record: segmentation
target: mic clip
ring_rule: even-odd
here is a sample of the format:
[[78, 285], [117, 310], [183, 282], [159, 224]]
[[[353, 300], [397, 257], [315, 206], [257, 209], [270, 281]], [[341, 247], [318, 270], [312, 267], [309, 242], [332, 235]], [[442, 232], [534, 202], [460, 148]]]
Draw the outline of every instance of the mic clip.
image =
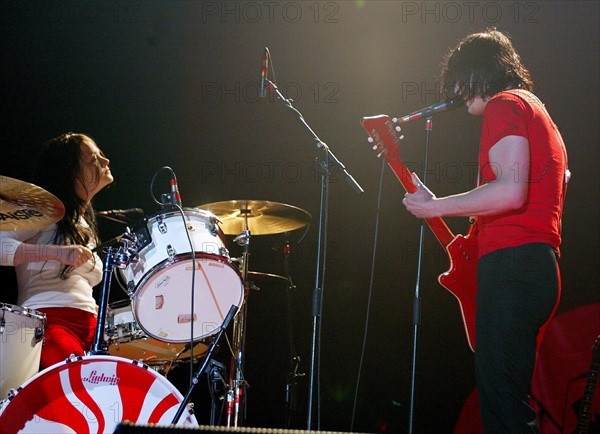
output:
[[174, 207], [178, 205], [177, 201], [175, 197], [175, 193], [169, 192], [171, 193], [167, 193], [161, 194], [161, 202], [163, 207], [165, 208], [170, 207]]

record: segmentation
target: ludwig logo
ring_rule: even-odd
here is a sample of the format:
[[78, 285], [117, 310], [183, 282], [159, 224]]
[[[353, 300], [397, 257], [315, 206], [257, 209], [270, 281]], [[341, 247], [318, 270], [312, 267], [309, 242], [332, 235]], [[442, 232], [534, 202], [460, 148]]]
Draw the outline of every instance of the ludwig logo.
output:
[[119, 377], [114, 374], [108, 376], [103, 373], [102, 372], [99, 376], [96, 370], [95, 370], [90, 373], [89, 377], [82, 378], [82, 381], [87, 383], [96, 384], [105, 383], [111, 385], [118, 385], [120, 381], [120, 377]]

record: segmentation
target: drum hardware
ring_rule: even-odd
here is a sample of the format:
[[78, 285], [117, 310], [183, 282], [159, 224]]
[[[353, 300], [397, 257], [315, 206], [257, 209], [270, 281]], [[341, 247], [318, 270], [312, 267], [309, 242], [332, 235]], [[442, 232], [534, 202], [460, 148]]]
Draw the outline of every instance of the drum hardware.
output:
[[246, 299], [248, 295], [248, 267], [251, 232], [247, 228], [247, 222], [248, 214], [242, 214], [246, 222], [246, 229], [236, 236], [234, 241], [244, 249], [239, 263], [242, 274], [242, 280], [244, 284], [244, 293], [245, 301], [234, 321], [232, 336], [232, 356], [230, 368], [230, 378], [226, 398], [226, 426], [231, 427], [238, 427], [242, 425], [244, 415], [240, 413], [245, 407], [245, 390], [248, 386], [243, 374], [243, 367], [245, 348], [246, 322], [247, 314], [247, 304]]
[[[249, 290], [257, 288], [251, 280], [251, 272], [249, 272], [250, 235], [268, 235], [282, 233], [299, 229], [308, 225], [311, 218], [309, 213], [299, 208], [289, 205], [275, 202], [255, 200], [234, 200], [198, 206], [203, 210], [207, 210], [215, 214], [221, 222], [221, 230], [228, 235], [235, 235], [234, 242], [244, 249], [242, 257], [236, 260], [242, 273], [242, 277], [246, 298]], [[227, 395], [227, 419], [226, 426], [231, 427], [238, 427], [242, 425], [244, 416], [242, 412], [245, 408], [245, 389], [249, 386], [243, 375], [247, 311], [247, 304], [245, 301], [234, 321], [232, 341], [232, 354], [229, 384]], [[254, 272], [253, 277], [258, 277], [262, 273]]]
[[219, 331], [214, 341], [210, 345], [206, 356], [202, 364], [193, 376], [189, 389], [181, 402], [179, 407], [171, 423], [176, 424], [183, 414], [191, 397], [192, 392], [198, 383], [201, 376], [207, 369], [211, 362], [218, 343], [229, 324], [238, 311], [238, 306], [232, 305], [219, 329]]
[[[227, 389], [228, 385], [224, 377], [226, 369], [225, 365], [213, 359], [211, 362], [209, 374], [210, 384], [211, 407], [210, 424], [212, 426], [216, 426], [219, 419], [217, 409], [217, 401], [214, 397], [219, 396], [217, 400], [221, 401], [221, 413], [225, 402], [225, 392]], [[219, 391], [221, 391], [222, 395], [219, 395]]]
[[0, 176], [0, 214], [3, 218], [0, 221], [0, 230], [5, 231], [28, 230], [43, 227], [57, 222], [62, 219], [65, 213], [65, 208], [61, 201], [55, 196], [42, 188], [30, 183], [5, 176]]
[[110, 288], [114, 268], [124, 268], [137, 256], [136, 241], [135, 233], [133, 234], [128, 227], [125, 232], [118, 241], [121, 245], [116, 251], [112, 245], [107, 246], [103, 251], [106, 255], [103, 265], [103, 283], [98, 313], [97, 325], [93, 344], [89, 354], [94, 355], [108, 355], [108, 348], [104, 340]]

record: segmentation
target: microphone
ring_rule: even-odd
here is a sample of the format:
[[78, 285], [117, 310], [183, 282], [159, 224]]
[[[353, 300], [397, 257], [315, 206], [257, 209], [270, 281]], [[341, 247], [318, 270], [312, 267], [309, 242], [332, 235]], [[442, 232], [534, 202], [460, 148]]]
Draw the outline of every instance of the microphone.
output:
[[259, 96], [262, 98], [266, 96], [267, 79], [269, 67], [269, 51], [266, 46], [262, 57], [261, 76], [260, 87], [260, 91]]
[[116, 209], [96, 212], [96, 215], [99, 216], [122, 223], [127, 223], [135, 221], [144, 216], [144, 210], [140, 208], [131, 208], [129, 209]]
[[464, 101], [460, 98], [455, 98], [451, 99], [447, 99], [407, 115], [400, 118], [391, 119], [395, 122], [400, 123], [404, 123], [429, 117], [436, 113], [455, 109], [460, 107], [464, 105]]
[[172, 172], [171, 171], [172, 175], [170, 182], [171, 188], [171, 194], [172, 204], [177, 206], [182, 207], [181, 197], [178, 188], [178, 184], [176, 176], [174, 172]]

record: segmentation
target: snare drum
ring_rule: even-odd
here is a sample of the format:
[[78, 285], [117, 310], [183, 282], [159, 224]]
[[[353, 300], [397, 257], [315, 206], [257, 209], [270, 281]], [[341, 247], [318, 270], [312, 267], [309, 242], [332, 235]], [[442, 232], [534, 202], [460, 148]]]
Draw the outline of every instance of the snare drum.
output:
[[[132, 262], [122, 271], [131, 297], [135, 319], [144, 332], [160, 341], [183, 343], [193, 340], [201, 340], [217, 333], [232, 306], [239, 308], [243, 300], [243, 286], [239, 271], [231, 262], [217, 218], [209, 212], [197, 209], [185, 209], [182, 214], [177, 211], [166, 211], [145, 219], [143, 225], [134, 230], [138, 240], [138, 260]], [[194, 301], [192, 310], [192, 277], [194, 273]], [[196, 263], [192, 263], [192, 252], [194, 252]]]
[[[134, 319], [130, 300], [123, 300], [109, 304], [107, 315], [107, 322], [105, 331], [109, 354], [133, 360], [143, 360], [145, 364], [152, 366], [159, 366], [169, 363], [183, 362], [189, 360], [191, 353], [188, 344], [163, 342], [150, 337], [142, 330]], [[204, 342], [197, 342], [194, 347], [194, 358], [198, 358], [206, 354], [208, 347]]]
[[[19, 388], [14, 395], [2, 403], [0, 411], [0, 425], [2, 432], [21, 433], [113, 433], [119, 422], [127, 420], [133, 423], [169, 425], [176, 414], [183, 397], [175, 387], [163, 376], [141, 363], [112, 356], [86, 356], [70, 359], [56, 364], [42, 371]], [[189, 407], [181, 417], [179, 425], [199, 426]]]
[[41, 351], [46, 319], [44, 314], [33, 309], [8, 304], [0, 303], [0, 399], [4, 399], [11, 388], [16, 388], [38, 372], [41, 355]]

